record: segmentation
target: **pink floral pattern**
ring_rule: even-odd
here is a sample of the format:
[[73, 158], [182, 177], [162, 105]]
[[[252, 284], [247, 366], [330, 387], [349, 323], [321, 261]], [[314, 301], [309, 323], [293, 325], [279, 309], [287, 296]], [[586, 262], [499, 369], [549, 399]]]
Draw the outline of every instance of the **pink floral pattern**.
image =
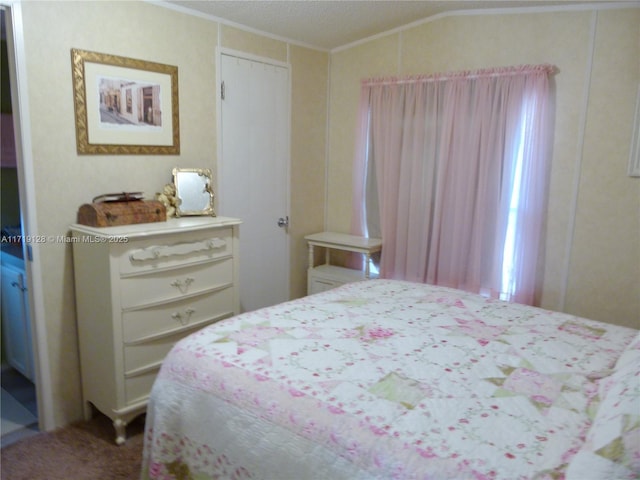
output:
[[[601, 399], [603, 382], [638, 331], [515, 304], [510, 304], [454, 290], [406, 282], [377, 280], [350, 284], [337, 289], [225, 320], [198, 332], [179, 343], [167, 357], [152, 392], [147, 419], [143, 472], [144, 479], [277, 478], [466, 478], [489, 479], [564, 478], [571, 461], [582, 448]], [[630, 441], [628, 435], [618, 442]]]
[[586, 440], [568, 467], [569, 477], [577, 479], [584, 477], [615, 479], [640, 479], [640, 333], [633, 342], [626, 348], [611, 374], [598, 380], [598, 408], [591, 426], [586, 435]]

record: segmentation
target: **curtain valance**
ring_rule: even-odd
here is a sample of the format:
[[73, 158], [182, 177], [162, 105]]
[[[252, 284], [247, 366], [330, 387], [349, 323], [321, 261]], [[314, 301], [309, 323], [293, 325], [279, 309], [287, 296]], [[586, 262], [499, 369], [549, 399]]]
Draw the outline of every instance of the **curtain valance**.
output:
[[401, 84], [438, 82], [456, 79], [469, 79], [504, 76], [511, 76], [536, 73], [544, 73], [548, 75], [556, 74], [558, 69], [553, 65], [549, 64], [529, 65], [525, 65], [491, 68], [475, 70], [466, 70], [454, 72], [427, 74], [399, 77], [385, 77], [365, 79], [360, 83], [364, 86], [371, 86]]

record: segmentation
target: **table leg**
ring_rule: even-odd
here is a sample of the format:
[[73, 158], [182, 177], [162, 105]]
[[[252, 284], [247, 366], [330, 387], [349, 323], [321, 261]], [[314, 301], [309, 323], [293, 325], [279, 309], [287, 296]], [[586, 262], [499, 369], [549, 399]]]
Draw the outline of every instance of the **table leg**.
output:
[[369, 253], [366, 253], [365, 256], [365, 278], [368, 279], [370, 278], [370, 261], [371, 257]]
[[314, 268], [314, 246], [311, 244], [309, 244], [308, 247], [308, 269], [310, 269]]

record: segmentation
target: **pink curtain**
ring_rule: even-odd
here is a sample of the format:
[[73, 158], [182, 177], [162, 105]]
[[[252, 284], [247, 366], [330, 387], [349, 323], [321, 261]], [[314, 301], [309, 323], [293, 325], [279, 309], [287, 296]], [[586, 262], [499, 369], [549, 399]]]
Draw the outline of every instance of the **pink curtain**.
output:
[[367, 234], [367, 197], [372, 189], [366, 188], [368, 167], [374, 165], [383, 248], [380, 268], [382, 277], [411, 280], [462, 289], [529, 304], [534, 304], [539, 249], [546, 207], [549, 125], [547, 121], [550, 74], [555, 70], [552, 66], [540, 65], [395, 79], [369, 80], [362, 83], [354, 173], [353, 234]]

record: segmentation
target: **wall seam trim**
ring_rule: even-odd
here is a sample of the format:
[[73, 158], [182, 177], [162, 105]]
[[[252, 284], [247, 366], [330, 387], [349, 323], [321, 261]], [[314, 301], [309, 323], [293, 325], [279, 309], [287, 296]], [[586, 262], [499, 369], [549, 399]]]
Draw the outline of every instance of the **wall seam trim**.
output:
[[323, 223], [325, 232], [328, 228], [329, 194], [329, 182], [331, 138], [330, 126], [331, 110], [331, 86], [332, 56], [328, 55], [327, 69], [326, 104], [325, 135], [325, 151], [324, 174], [324, 202]]
[[565, 255], [561, 288], [559, 310], [565, 312], [566, 310], [566, 298], [568, 289], [571, 263], [571, 259], [575, 234], [576, 217], [578, 208], [578, 202], [584, 153], [584, 142], [586, 131], [593, 66], [595, 46], [595, 42], [597, 31], [598, 10], [593, 10], [591, 18], [590, 35], [588, 49], [588, 56], [585, 74], [585, 86], [583, 98], [583, 106], [580, 121], [580, 128], [578, 134], [577, 148], [575, 164], [575, 173], [572, 188], [572, 193], [566, 243], [565, 248]]

